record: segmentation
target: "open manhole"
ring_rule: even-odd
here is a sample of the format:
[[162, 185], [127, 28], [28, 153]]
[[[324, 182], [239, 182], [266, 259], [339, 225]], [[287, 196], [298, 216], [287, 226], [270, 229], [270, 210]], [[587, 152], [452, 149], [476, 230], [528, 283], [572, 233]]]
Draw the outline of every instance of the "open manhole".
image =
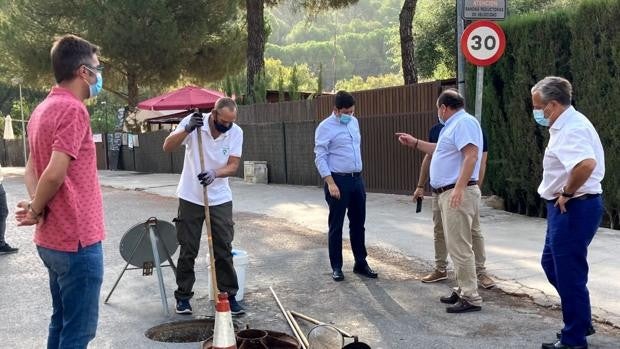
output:
[[[201, 342], [206, 340], [213, 335], [214, 321], [214, 317], [206, 317], [208, 318], [172, 322], [166, 323], [153, 327], [146, 331], [145, 336], [150, 339], [158, 342], [179, 343], [186, 343]], [[236, 330], [238, 325], [234, 324]]]

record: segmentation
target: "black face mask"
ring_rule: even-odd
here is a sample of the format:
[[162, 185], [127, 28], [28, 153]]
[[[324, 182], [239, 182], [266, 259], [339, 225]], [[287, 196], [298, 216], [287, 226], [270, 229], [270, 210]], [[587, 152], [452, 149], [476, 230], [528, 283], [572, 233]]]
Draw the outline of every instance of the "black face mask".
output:
[[219, 123], [214, 117], [214, 125], [216, 130], [221, 133], [225, 133], [232, 128], [233, 124], [234, 123], [230, 123], [230, 125], [226, 126], [226, 125]]

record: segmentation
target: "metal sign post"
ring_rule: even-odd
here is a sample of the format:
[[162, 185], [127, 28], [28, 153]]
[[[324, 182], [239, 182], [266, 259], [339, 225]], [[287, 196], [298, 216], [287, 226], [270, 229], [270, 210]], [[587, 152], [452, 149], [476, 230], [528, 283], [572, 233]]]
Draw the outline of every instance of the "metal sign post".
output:
[[506, 41], [503, 31], [496, 23], [489, 21], [477, 21], [468, 26], [463, 33], [460, 45], [463, 51], [465, 58], [471, 63], [477, 66], [476, 92], [475, 107], [475, 116], [481, 122], [484, 69], [484, 67], [495, 63], [502, 55], [505, 49]]

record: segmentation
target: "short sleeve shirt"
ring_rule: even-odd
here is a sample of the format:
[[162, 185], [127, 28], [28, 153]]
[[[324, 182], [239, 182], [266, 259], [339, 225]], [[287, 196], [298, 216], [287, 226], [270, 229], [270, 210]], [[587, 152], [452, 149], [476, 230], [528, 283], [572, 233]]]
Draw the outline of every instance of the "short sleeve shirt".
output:
[[[243, 131], [237, 124], [233, 124], [231, 129], [214, 139], [211, 133], [208, 120], [211, 116], [210, 112], [204, 115], [205, 119], [204, 126], [188, 134], [182, 144], [186, 147], [183, 168], [177, 192], [179, 198], [204, 207], [203, 188], [197, 177], [202, 171], [199, 151], [203, 151], [205, 166], [204, 171], [220, 169], [227, 165], [230, 157], [242, 157]], [[214, 206], [232, 201], [232, 194], [228, 178], [216, 178], [207, 188], [209, 206]], [[184, 132], [186, 126], [189, 122], [191, 115], [187, 115], [179, 124], [173, 133]], [[202, 144], [198, 143], [198, 132], [201, 132]]]
[[89, 115], [83, 103], [68, 90], [60, 87], [54, 87], [44, 101], [35, 108], [28, 123], [28, 138], [30, 149], [30, 160], [37, 178], [40, 178], [50, 161], [53, 151], [65, 153], [71, 160], [65, 179], [55, 195], [47, 204], [43, 221], [37, 225], [34, 238], [35, 245], [55, 250], [68, 252], [77, 251], [79, 246], [85, 247], [102, 241], [105, 235], [102, 197], [97, 174], [95, 145], [93, 141]]
[[575, 195], [580, 196], [586, 194], [598, 194], [602, 193], [601, 181], [603, 180], [605, 172], [605, 162], [603, 148], [598, 134], [590, 121], [573, 107], [569, 107], [566, 111], [559, 116], [549, 130], [550, 134], [549, 142], [544, 154], [543, 163], [543, 177], [537, 192], [545, 199], [550, 200], [558, 196], [563, 186], [567, 185], [568, 179], [574, 167], [583, 160], [592, 159], [596, 160], [596, 167], [584, 184], [576, 191]]
[[[438, 123], [431, 127], [429, 131], [428, 141], [431, 143], [437, 143], [439, 138], [439, 135], [444, 126], [443, 124], [439, 123]], [[483, 141], [483, 152], [488, 152], [488, 144], [486, 134], [483, 129], [482, 131]]]
[[482, 156], [482, 131], [479, 123], [474, 117], [462, 110], [460, 110], [450, 117], [441, 131], [438, 139], [436, 148], [431, 160], [430, 169], [430, 183], [433, 188], [438, 188], [455, 184], [459, 177], [464, 159], [461, 149], [470, 144], [475, 145], [478, 150], [478, 159], [474, 167], [470, 180], [477, 180], [480, 168], [480, 164]]

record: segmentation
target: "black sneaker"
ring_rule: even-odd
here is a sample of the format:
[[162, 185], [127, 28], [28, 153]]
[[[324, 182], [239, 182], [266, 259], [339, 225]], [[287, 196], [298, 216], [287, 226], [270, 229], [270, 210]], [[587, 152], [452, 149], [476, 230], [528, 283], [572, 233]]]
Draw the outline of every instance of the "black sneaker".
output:
[[12, 247], [7, 243], [6, 243], [0, 246], [0, 254], [7, 254], [19, 252], [17, 251], [20, 249]]
[[244, 314], [245, 314], [245, 310], [244, 309], [237, 301], [235, 297], [236, 296], [229, 296], [228, 300], [229, 302], [231, 313], [232, 315], [237, 316]]
[[186, 315], [192, 314], [192, 308], [190, 304], [189, 300], [177, 300], [176, 307], [176, 313], [179, 314], [188, 314]]

